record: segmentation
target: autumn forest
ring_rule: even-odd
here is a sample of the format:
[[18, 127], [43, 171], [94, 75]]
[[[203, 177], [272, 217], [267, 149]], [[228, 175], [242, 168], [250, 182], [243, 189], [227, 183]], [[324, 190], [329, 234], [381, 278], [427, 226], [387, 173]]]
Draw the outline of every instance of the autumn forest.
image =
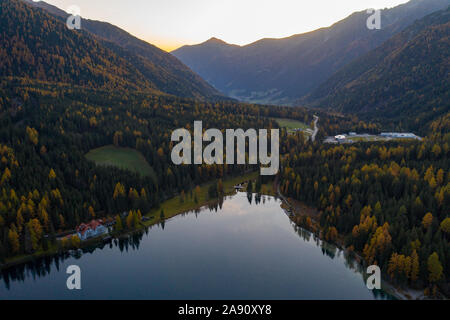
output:
[[[153, 62], [140, 52], [106, 40], [88, 31], [69, 31], [61, 18], [20, 0], [0, 0], [0, 267], [12, 265], [24, 257], [80, 248], [80, 238], [59, 239], [81, 224], [96, 219], [113, 222], [115, 234], [136, 229], [150, 212], [158, 212], [158, 222], [165, 219], [161, 204], [177, 196], [191, 195], [198, 202], [200, 186], [209, 185], [208, 200], [220, 198], [225, 180], [260, 171], [258, 165], [174, 165], [171, 160], [171, 132], [179, 127], [193, 132], [193, 121], [202, 120], [204, 128], [280, 129], [280, 170], [276, 176], [258, 177], [250, 182], [258, 187], [253, 192], [262, 193], [261, 185], [270, 186], [283, 196], [314, 209], [317, 214], [299, 214], [292, 218], [295, 224], [360, 257], [362, 266], [377, 264], [392, 284], [424, 291], [426, 297], [442, 298], [450, 295], [450, 118], [448, 100], [448, 81], [422, 91], [413, 87], [422, 83], [403, 78], [420, 97], [414, 108], [425, 98], [427, 108], [433, 108], [432, 117], [424, 111], [402, 113], [410, 99], [394, 110], [396, 117], [370, 116], [350, 111], [361, 101], [362, 83], [355, 89], [348, 85], [342, 92], [333, 78], [319, 90], [325, 95], [326, 86], [332, 87], [335, 109], [275, 106], [241, 102], [223, 95], [186, 67], [175, 71], [167, 66], [174, 63], [163, 54]], [[145, 174], [112, 165], [101, 166], [85, 157], [89, 152], [107, 146], [132, 149], [142, 155], [150, 173]], [[334, 144], [323, 143], [324, 139], [346, 132], [362, 132], [373, 134], [389, 131], [411, 131], [423, 136], [423, 140], [399, 140]], [[442, 65], [441, 54], [432, 70], [448, 69], [448, 8], [446, 14], [432, 20], [441, 27], [431, 26], [414, 44], [420, 57], [425, 42], [440, 38], [439, 49], [447, 52], [446, 65]], [[314, 141], [303, 131], [288, 131], [275, 119], [293, 119], [314, 128], [314, 116], [319, 116], [318, 131]], [[382, 104], [397, 104], [400, 98], [396, 91]], [[377, 90], [388, 92], [382, 79], [375, 76]], [[189, 82], [176, 73], [181, 71], [185, 74], [192, 72]], [[390, 89], [401, 91], [401, 80]], [[374, 90], [368, 102], [378, 99]], [[350, 78], [349, 71], [342, 70], [343, 77]], [[394, 75], [401, 78], [407, 67]]]

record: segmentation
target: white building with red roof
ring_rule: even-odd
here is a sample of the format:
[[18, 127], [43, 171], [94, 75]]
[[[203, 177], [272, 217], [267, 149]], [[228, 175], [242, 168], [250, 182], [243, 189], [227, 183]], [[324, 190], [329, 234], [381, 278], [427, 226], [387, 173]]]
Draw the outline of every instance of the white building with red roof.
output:
[[82, 240], [87, 240], [87, 239], [95, 237], [108, 233], [108, 229], [104, 226], [103, 220], [99, 219], [97, 219], [85, 224], [85, 223], [80, 224], [76, 229], [78, 237]]

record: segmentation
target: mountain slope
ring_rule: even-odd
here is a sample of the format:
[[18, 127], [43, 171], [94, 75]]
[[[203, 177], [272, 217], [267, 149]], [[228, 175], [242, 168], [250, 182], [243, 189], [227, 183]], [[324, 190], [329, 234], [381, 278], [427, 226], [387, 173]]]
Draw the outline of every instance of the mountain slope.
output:
[[420, 124], [428, 122], [450, 110], [450, 12], [450, 8], [432, 14], [418, 21], [377, 48], [343, 68], [310, 95], [303, 100], [313, 106], [320, 107], [335, 111], [356, 114], [364, 118], [398, 119], [404, 122], [410, 121], [408, 127], [416, 127]]
[[324, 28], [311, 32], [280, 39], [264, 39], [245, 46], [230, 45], [216, 39], [211, 39], [201, 44], [193, 46], [185, 46], [172, 52], [177, 57], [218, 89], [228, 95], [245, 101], [254, 102], [291, 104], [300, 97], [304, 96], [323, 82], [336, 71], [354, 59], [370, 51], [415, 21], [430, 13], [444, 8], [450, 4], [450, 0], [414, 0], [391, 9], [382, 10], [381, 15], [382, 30], [369, 30], [366, 26], [366, 21], [369, 16], [365, 11], [355, 13], [328, 28]]
[[[13, 0], [1, 0], [2, 38], [0, 39], [5, 60], [0, 67], [0, 75], [23, 76], [44, 80], [73, 83], [79, 85], [99, 87], [108, 89], [118, 87], [143, 90], [151, 89], [183, 97], [212, 100], [224, 98], [221, 94], [171, 55], [130, 35], [117, 27], [102, 22], [82, 20], [82, 30], [72, 31], [65, 26], [65, 12], [42, 2], [36, 2]], [[110, 39], [115, 38], [134, 43], [134, 47], [142, 46], [141, 52], [127, 48], [127, 46], [116, 42], [105, 40], [107, 34]], [[96, 36], [86, 28], [91, 25], [101, 29], [105, 37]], [[16, 51], [26, 53], [27, 59], [11, 54]], [[36, 5], [43, 6], [45, 10], [34, 8]]]

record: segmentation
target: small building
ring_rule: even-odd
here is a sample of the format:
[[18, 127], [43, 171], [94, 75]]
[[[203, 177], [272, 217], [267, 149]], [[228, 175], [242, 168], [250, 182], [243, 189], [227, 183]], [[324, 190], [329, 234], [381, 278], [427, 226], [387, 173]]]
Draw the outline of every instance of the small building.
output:
[[355, 136], [358, 134], [355, 132], [349, 132], [349, 136]]
[[412, 139], [416, 139], [421, 140], [421, 138], [417, 136], [413, 133], [407, 133], [389, 132], [384, 132], [380, 134], [380, 136], [390, 138], [397, 138]]
[[108, 233], [108, 230], [101, 219], [96, 219], [98, 220], [93, 220], [87, 224], [83, 223], [81, 224], [76, 228], [77, 234], [82, 241]]
[[342, 141], [346, 139], [346, 136], [344, 135], [336, 135], [335, 138], [337, 141]]

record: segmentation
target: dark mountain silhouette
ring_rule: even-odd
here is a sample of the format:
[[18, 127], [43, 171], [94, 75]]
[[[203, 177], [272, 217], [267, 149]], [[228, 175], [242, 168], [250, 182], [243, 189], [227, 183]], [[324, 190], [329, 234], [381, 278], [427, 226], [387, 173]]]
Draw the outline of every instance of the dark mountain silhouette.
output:
[[230, 96], [244, 101], [280, 104], [291, 104], [317, 87], [338, 70], [353, 60], [375, 48], [417, 20], [435, 11], [445, 8], [450, 4], [450, 0], [413, 0], [407, 3], [381, 12], [381, 30], [369, 30], [366, 23], [369, 15], [366, 11], [354, 13], [345, 19], [334, 24], [330, 27], [281, 39], [263, 39], [245, 46], [230, 45], [214, 38], [198, 45], [182, 47], [172, 52], [178, 58], [219, 90]]
[[[23, 47], [25, 52], [33, 58], [34, 62], [19, 67], [23, 60], [18, 64], [11, 60], [11, 65], [18, 65], [10, 71], [2, 70], [2, 75], [7, 75], [36, 77], [39, 69], [39, 78], [55, 81], [72, 82], [85, 85], [89, 82], [100, 86], [99, 79], [87, 79], [102, 70], [101, 86], [117, 86], [119, 82], [135, 89], [146, 89], [151, 88], [162, 92], [179, 96], [204, 100], [226, 99], [225, 97], [181, 62], [170, 54], [133, 36], [121, 29], [108, 23], [82, 19], [82, 30], [71, 31], [65, 25], [68, 14], [61, 10], [44, 2], [23, 1], [15, 0], [2, 0], [2, 20], [4, 37], [0, 40], [5, 43], [4, 50], [12, 50], [14, 46]], [[51, 69], [61, 67], [59, 62], [54, 60], [62, 58], [64, 65], [59, 77]], [[69, 48], [75, 46], [78, 56], [73, 56]], [[89, 60], [93, 63], [87, 67], [78, 65]], [[19, 42], [15, 42], [17, 34], [23, 35]], [[84, 73], [79, 80], [74, 78], [80, 74], [82, 69]], [[13, 55], [8, 55], [7, 59], [18, 59]], [[49, 48], [46, 41], [51, 41], [53, 47]], [[13, 28], [5, 28], [12, 24], [18, 24]], [[51, 59], [50, 64], [44, 63], [45, 59]], [[27, 24], [32, 30], [24, 29]], [[60, 50], [65, 47], [68, 51]]]
[[362, 118], [382, 118], [410, 122], [408, 127], [417, 127], [421, 124], [426, 123], [450, 111], [450, 62], [449, 58], [450, 48], [450, 8], [436, 12], [418, 21], [377, 48], [362, 57], [357, 59], [339, 71], [311, 94], [303, 99], [302, 102], [314, 106], [340, 112], [356, 114]]

